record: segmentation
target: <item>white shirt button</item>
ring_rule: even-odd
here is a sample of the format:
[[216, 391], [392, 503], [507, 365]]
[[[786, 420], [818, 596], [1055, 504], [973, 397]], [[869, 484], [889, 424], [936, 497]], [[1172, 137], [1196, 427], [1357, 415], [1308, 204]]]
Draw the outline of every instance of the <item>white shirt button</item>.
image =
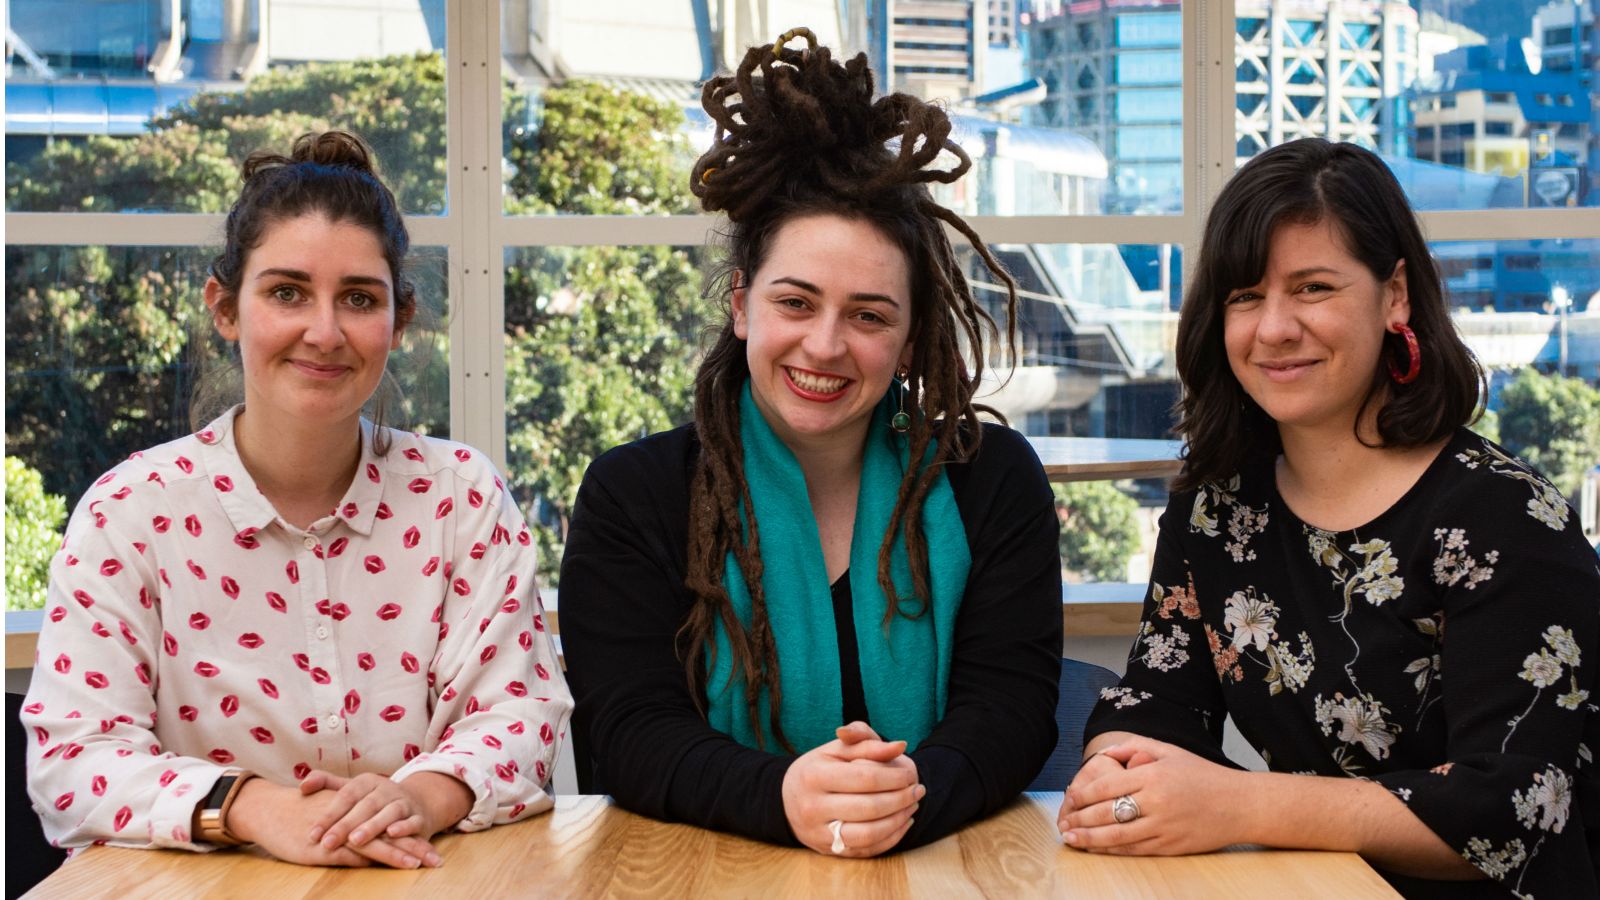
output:
[[327, 719], [327, 723], [330, 729], [337, 729], [341, 723], [340, 717], [336, 714], [330, 714]]
[[315, 537], [309, 534], [307, 534], [303, 539], [303, 544], [306, 549], [311, 550], [317, 546], [317, 541]]
[[328, 637], [328, 629], [324, 626], [318, 626], [316, 633], [317, 638], [325, 641]]

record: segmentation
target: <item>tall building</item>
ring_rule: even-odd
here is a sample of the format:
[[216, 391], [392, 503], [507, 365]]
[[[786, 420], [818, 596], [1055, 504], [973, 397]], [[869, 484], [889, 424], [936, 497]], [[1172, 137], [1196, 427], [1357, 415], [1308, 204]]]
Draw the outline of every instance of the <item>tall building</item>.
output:
[[887, 34], [875, 34], [873, 43], [887, 51], [879, 71], [886, 72], [889, 89], [927, 98], [955, 102], [981, 93], [984, 82], [983, 64], [988, 43], [989, 4], [970, 0], [881, 0], [873, 4], [883, 16], [871, 25], [875, 31], [887, 24]]
[[1390, 155], [1409, 156], [1410, 114], [1404, 93], [1418, 73], [1418, 17], [1408, 3], [1387, 0], [1237, 0], [1235, 56], [1237, 158], [1240, 163], [1266, 148], [1298, 137], [1314, 136], [1357, 143]]
[[1026, 32], [1026, 66], [1028, 73], [1044, 80], [1048, 98], [1034, 109], [1033, 120], [1040, 125], [1071, 130], [1097, 143], [1107, 155], [1111, 176], [1107, 191], [1107, 212], [1171, 211], [1182, 207], [1182, 24], [1179, 0], [1146, 0], [1135, 4], [1124, 0], [1047, 0], [1035, 4]]
[[[1415, 138], [1414, 155], [1417, 159], [1509, 178], [1526, 179], [1530, 167], [1578, 166], [1587, 156], [1591, 114], [1588, 91], [1579, 73], [1570, 69], [1533, 72], [1519, 42], [1508, 37], [1483, 45], [1461, 47], [1435, 57], [1433, 74], [1418, 83], [1414, 92]], [[1570, 205], [1564, 197], [1556, 204], [1534, 192], [1515, 205]], [[1576, 193], [1570, 199], [1574, 204], [1582, 198]]]

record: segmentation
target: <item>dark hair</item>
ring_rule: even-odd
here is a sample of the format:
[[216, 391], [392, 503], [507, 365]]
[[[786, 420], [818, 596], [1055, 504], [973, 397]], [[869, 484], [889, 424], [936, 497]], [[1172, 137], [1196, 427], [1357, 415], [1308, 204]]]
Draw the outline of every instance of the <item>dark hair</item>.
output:
[[[993, 318], [975, 300], [943, 225], [959, 230], [1008, 292], [1006, 346], [1015, 355], [1015, 283], [963, 219], [932, 201], [927, 182], [952, 183], [970, 168], [970, 158], [949, 138], [951, 122], [939, 107], [898, 92], [873, 101], [874, 80], [864, 53], [840, 65], [807, 29], [796, 29], [772, 44], [750, 48], [735, 73], [713, 78], [703, 87], [702, 106], [717, 124], [715, 141], [692, 168], [691, 188], [708, 212], [727, 212], [726, 255], [710, 289], [726, 310], [736, 272], [748, 279], [761, 266], [775, 236], [790, 221], [816, 215], [832, 215], [871, 224], [903, 251], [911, 276], [909, 405], [920, 409], [908, 432], [910, 460], [923, 460], [932, 446], [929, 464], [908, 466], [878, 557], [878, 583], [891, 600], [884, 627], [898, 614], [914, 619], [927, 612], [929, 551], [920, 516], [926, 496], [945, 463], [972, 458], [982, 433], [974, 400], [985, 357], [984, 333], [997, 334]], [[710, 667], [714, 626], [720, 620], [730, 639], [734, 677], [743, 677], [750, 717], [757, 719], [761, 691], [769, 693], [771, 732], [789, 750], [779, 720], [781, 689], [771, 627], [761, 583], [760, 531], [744, 474], [740, 429], [740, 396], [749, 373], [745, 345], [726, 320], [698, 369], [695, 384], [695, 423], [701, 449], [691, 485], [688, 585], [696, 600], [678, 636], [691, 687], [700, 686]], [[748, 630], [735, 617], [722, 576], [731, 552], [752, 595]], [[913, 580], [913, 598], [898, 598], [889, 570], [895, 532], [902, 529]], [[956, 159], [949, 169], [929, 168], [944, 151]], [[791, 37], [804, 36], [810, 46], [802, 51], [782, 46]]]
[[1391, 381], [1384, 355], [1406, 368], [1404, 344], [1389, 335], [1357, 416], [1356, 437], [1371, 403], [1382, 402], [1373, 421], [1382, 447], [1409, 448], [1439, 440], [1475, 418], [1485, 389], [1483, 370], [1459, 336], [1449, 315], [1439, 272], [1403, 190], [1385, 163], [1375, 153], [1353, 144], [1308, 137], [1276, 146], [1251, 159], [1225, 184], [1207, 218], [1195, 275], [1179, 316], [1176, 363], [1185, 394], [1175, 408], [1179, 421], [1174, 430], [1186, 441], [1185, 468], [1172, 485], [1179, 491], [1231, 477], [1249, 460], [1274, 456], [1282, 449], [1276, 424], [1245, 392], [1229, 366], [1224, 343], [1223, 311], [1229, 292], [1259, 283], [1266, 270], [1271, 239], [1280, 225], [1328, 222], [1356, 258], [1380, 281], [1389, 279], [1403, 259], [1410, 307], [1409, 326], [1416, 333], [1424, 363], [1418, 380], [1403, 386]]
[[[281, 221], [317, 212], [334, 222], [347, 222], [366, 228], [378, 238], [391, 275], [395, 296], [395, 330], [403, 329], [419, 314], [415, 287], [405, 276], [405, 260], [410, 248], [409, 236], [393, 193], [379, 180], [370, 148], [356, 135], [341, 131], [304, 134], [296, 139], [288, 156], [262, 150], [252, 153], [242, 165], [243, 187], [226, 218], [223, 249], [211, 263], [209, 273], [224, 289], [218, 305], [224, 314], [235, 315], [247, 257], [261, 243], [267, 230]], [[202, 361], [190, 413], [191, 426], [198, 428], [238, 395], [238, 369], [218, 371], [207, 361]], [[374, 424], [374, 451], [386, 453], [389, 439], [383, 425], [391, 396], [399, 391], [388, 372], [370, 404]]]

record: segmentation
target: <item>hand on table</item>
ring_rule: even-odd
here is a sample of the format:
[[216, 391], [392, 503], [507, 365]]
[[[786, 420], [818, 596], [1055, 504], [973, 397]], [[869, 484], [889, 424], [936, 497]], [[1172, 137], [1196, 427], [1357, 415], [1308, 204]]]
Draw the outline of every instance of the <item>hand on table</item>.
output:
[[919, 784], [915, 763], [905, 753], [905, 741], [883, 741], [868, 725], [855, 721], [836, 730], [836, 739], [807, 752], [790, 765], [783, 782], [784, 809], [791, 829], [801, 842], [818, 853], [831, 854], [835, 838], [828, 824], [836, 820], [844, 822], [839, 835], [847, 848], [838, 855], [852, 857], [873, 857], [893, 848], [909, 829], [913, 815], [926, 788]]
[[[308, 839], [330, 850], [346, 845], [358, 852], [374, 840], [412, 838], [425, 842], [435, 834], [459, 821], [471, 808], [473, 798], [469, 789], [457, 779], [435, 773], [416, 773], [401, 783], [373, 772], [345, 778], [320, 770], [313, 770], [300, 784], [301, 794], [311, 796], [323, 792], [333, 793], [334, 799], [308, 830]], [[438, 855], [430, 848], [424, 861], [435, 860], [429, 865], [438, 865]]]
[[[1059, 822], [1066, 844], [1080, 849], [1122, 855], [1177, 855], [1206, 852], [1240, 842], [1237, 818], [1228, 812], [1238, 803], [1244, 773], [1219, 765], [1173, 745], [1141, 737], [1129, 737], [1099, 753], [1082, 768], [1066, 792]], [[1112, 802], [1124, 795], [1132, 797], [1139, 807], [1139, 817], [1125, 824], [1115, 821]]]
[[304, 865], [361, 867], [375, 863], [397, 868], [415, 868], [420, 865], [437, 865], [440, 857], [424, 838], [410, 836], [376, 838], [359, 847], [343, 844], [328, 848], [307, 837], [314, 824], [337, 805], [337, 793], [332, 790], [320, 790], [308, 794], [294, 788], [278, 785], [258, 777], [250, 780], [243, 786], [228, 813], [226, 828], [242, 840], [257, 845], [277, 859]]

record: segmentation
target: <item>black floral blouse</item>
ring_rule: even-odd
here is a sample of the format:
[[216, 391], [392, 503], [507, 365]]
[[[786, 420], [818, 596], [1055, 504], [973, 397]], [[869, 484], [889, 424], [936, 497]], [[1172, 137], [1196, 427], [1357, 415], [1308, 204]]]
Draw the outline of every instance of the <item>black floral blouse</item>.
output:
[[1462, 428], [1404, 497], [1363, 528], [1333, 533], [1300, 522], [1279, 497], [1270, 463], [1225, 482], [1174, 494], [1162, 519], [1152, 583], [1126, 674], [1119, 687], [1105, 689], [1086, 732], [1128, 731], [1171, 742], [1220, 762], [1222, 721], [1228, 715], [1275, 772], [1370, 778], [1390, 790], [1451, 847], [1500, 884], [1395, 882], [1406, 892], [1451, 896], [1596, 897], [1600, 851], [1600, 782], [1592, 754], [1600, 742], [1596, 663], [1600, 655], [1600, 560], [1584, 539], [1575, 514], [1546, 479], [1496, 445]]

